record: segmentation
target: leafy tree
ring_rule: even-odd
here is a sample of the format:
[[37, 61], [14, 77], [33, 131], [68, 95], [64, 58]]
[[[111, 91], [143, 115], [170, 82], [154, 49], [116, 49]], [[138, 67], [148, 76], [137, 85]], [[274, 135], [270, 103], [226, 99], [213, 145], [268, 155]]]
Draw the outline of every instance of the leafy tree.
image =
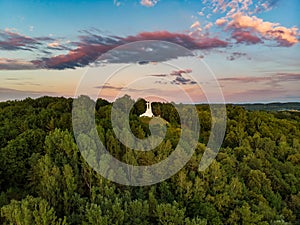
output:
[[26, 198], [21, 201], [12, 200], [10, 204], [2, 207], [1, 210], [1, 215], [4, 219], [4, 224], [28, 225], [66, 225], [66, 218], [62, 219], [58, 219], [55, 214], [55, 210], [48, 204], [46, 200], [39, 198], [35, 198], [31, 196], [27, 196]]

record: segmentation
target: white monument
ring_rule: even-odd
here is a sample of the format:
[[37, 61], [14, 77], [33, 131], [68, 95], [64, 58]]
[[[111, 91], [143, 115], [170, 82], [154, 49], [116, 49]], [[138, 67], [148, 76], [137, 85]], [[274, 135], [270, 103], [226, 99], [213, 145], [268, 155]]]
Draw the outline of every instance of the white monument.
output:
[[147, 102], [146, 104], [147, 108], [145, 113], [141, 114], [140, 117], [154, 117], [153, 113], [152, 112], [151, 103]]

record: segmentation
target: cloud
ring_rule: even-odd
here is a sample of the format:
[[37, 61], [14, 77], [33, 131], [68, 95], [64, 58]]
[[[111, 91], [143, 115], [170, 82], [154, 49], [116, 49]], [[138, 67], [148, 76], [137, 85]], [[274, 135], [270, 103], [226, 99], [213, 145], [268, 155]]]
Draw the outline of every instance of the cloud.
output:
[[0, 58], [0, 70], [28, 70], [37, 69], [36, 65], [33, 63], [29, 61], [26, 61], [18, 59], [14, 59]]
[[194, 22], [190, 27], [191, 28], [195, 28], [200, 27], [200, 22], [198, 21]]
[[[1, 65], [0, 69], [62, 69], [73, 69], [77, 67], [83, 67], [95, 62], [98, 57], [117, 47], [138, 41], [149, 41], [154, 40], [174, 43], [193, 51], [194, 50], [218, 48], [227, 47], [229, 43], [216, 37], [210, 37], [209, 34], [195, 37], [184, 33], [180, 33], [164, 31], [147, 32], [143, 32], [125, 37], [111, 35], [107, 36], [99, 34], [99, 30], [95, 29], [82, 31], [78, 41], [74, 42], [66, 42], [62, 43], [62, 40], [57, 40], [51, 37], [30, 37], [17, 33], [15, 30], [0, 31], [0, 49], [7, 50], [26, 50], [44, 54], [45, 56], [27, 62], [13, 59], [2, 59]], [[125, 50], [124, 48], [120, 51], [114, 50], [106, 57], [110, 63], [128, 63], [142, 61], [165, 61], [179, 57], [192, 55], [191, 52], [185, 51], [173, 50], [167, 43], [153, 44], [149, 42], [148, 47], [143, 48], [144, 42], [134, 49]], [[67, 50], [68, 52], [64, 54], [57, 54], [53, 56], [48, 56], [62, 50]], [[168, 50], [164, 52], [164, 48]]]
[[183, 75], [185, 75], [193, 72], [192, 71], [191, 69], [184, 69], [182, 70], [178, 70], [172, 71], [168, 74], [154, 74], [149, 76], [151, 76], [161, 78], [171, 77], [175, 76], [177, 78], [170, 80], [172, 81], [166, 81], [166, 79], [161, 79], [157, 81], [156, 82], [156, 83], [163, 84], [168, 84], [185, 85], [192, 85], [196, 84], [196, 82], [189, 78], [184, 77]]
[[[129, 93], [143, 93], [148, 92], [157, 93], [157, 91], [161, 91], [159, 89], [155, 88], [134, 88], [118, 86], [114, 86], [109, 84], [103, 84], [105, 85], [96, 86], [93, 88], [100, 89], [101, 89], [105, 94], [107, 90], [111, 95], [112, 93], [112, 91], [120, 92], [121, 91], [125, 91]], [[102, 92], [101, 94], [103, 94]]]
[[268, 76], [250, 77], [235, 77], [219, 78], [218, 80], [221, 82], [226, 82], [243, 84], [250, 83], [263, 83], [271, 86], [272, 87], [279, 86], [283, 83], [288, 82], [299, 82], [300, 80], [300, 73], [293, 73], [283, 72], [279, 72]]
[[36, 49], [40, 42], [33, 38], [31, 38], [27, 36], [21, 35], [18, 33], [5, 29], [7, 30], [1, 31], [0, 32], [0, 49], [5, 50], [27, 50], [32, 51], [32, 49]]
[[274, 76], [279, 82], [290, 81], [300, 81], [300, 73], [295, 73], [279, 72], [274, 75]]
[[[81, 67], [88, 65], [96, 60], [98, 57], [111, 50], [122, 45], [138, 41], [149, 41], [153, 40], [171, 42], [179, 45], [191, 50], [208, 49], [222, 47], [227, 47], [228, 42], [221, 40], [216, 37], [210, 37], [206, 36], [198, 38], [195, 38], [183, 33], [173, 33], [166, 31], [158, 31], [156, 32], [143, 32], [133, 36], [122, 37], [114, 36], [105, 37], [100, 35], [94, 34], [89, 32], [85, 35], [80, 36], [80, 41], [76, 43], [78, 47], [69, 51], [68, 53], [32, 61], [37, 67], [48, 69], [61, 69]], [[120, 49], [114, 50], [105, 56], [110, 63], [125, 63], [143, 61], [164, 61], [181, 56], [191, 55], [191, 53], [186, 51], [184, 52], [177, 47], [172, 46], [172, 50], [169, 45], [165, 43], [157, 43], [145, 42], [135, 44], [135, 46], [130, 49], [126, 49], [126, 46]], [[164, 51], [168, 48], [168, 51]]]
[[238, 52], [234, 52], [230, 54], [230, 55], [225, 58], [230, 61], [231, 61], [241, 58], [246, 57], [249, 61], [251, 58], [245, 53]]
[[69, 51], [69, 53], [56, 56], [48, 58], [43, 58], [39, 60], [36, 60], [32, 61], [36, 66], [41, 68], [48, 69], [68, 69], [66, 68], [74, 69], [77, 67], [82, 67], [87, 65], [96, 60], [101, 54], [106, 52], [112, 49], [113, 47], [114, 46], [94, 45], [87, 45], [85, 46], [80, 46], [73, 50]]
[[235, 39], [237, 43], [255, 44], [262, 42], [262, 40], [258, 37], [252, 34], [251, 32], [247, 31], [234, 31], [231, 35], [232, 38]]
[[206, 5], [207, 8], [211, 9], [213, 13], [226, 13], [226, 17], [228, 17], [232, 15], [237, 12], [242, 12], [246, 14], [250, 15], [258, 13], [262, 11], [267, 11], [271, 9], [280, 0], [265, 0], [261, 1], [245, 0], [210, 0], [209, 2], [206, 0], [201, 1]]
[[153, 74], [149, 76], [159, 77], [174, 76], [182, 77], [184, 75], [182, 74], [187, 74], [192, 73], [192, 69], [182, 69], [178, 70], [174, 70], [172, 71], [168, 74]]
[[103, 85], [97, 86], [94, 88], [100, 89], [104, 89], [115, 90], [119, 91], [123, 89], [123, 87], [109, 85], [107, 84]]
[[213, 25], [213, 23], [209, 22], [211, 23], [206, 24], [204, 27], [205, 30], [209, 30]]
[[191, 85], [196, 84], [196, 82], [188, 78], [185, 78], [181, 76], [177, 76], [172, 82], [171, 80], [171, 84], [182, 85], [186, 85], [190, 84]]
[[[50, 50], [71, 50], [69, 46], [67, 45], [70, 44], [69, 41], [64, 42], [66, 43], [61, 43], [61, 41], [57, 40], [55, 40], [47, 44], [47, 48]], [[51, 52], [47, 52], [47, 51], [43, 53], [49, 54]]]
[[279, 1], [280, 0], [265, 0], [264, 3], [261, 4], [261, 7], [257, 7], [256, 11], [255, 12], [257, 13], [261, 11], [267, 11], [271, 10], [274, 6], [276, 6]]
[[201, 16], [204, 16], [205, 14], [201, 11], [197, 13]]
[[166, 77], [169, 75], [167, 74], [152, 74], [148, 76], [157, 77]]
[[193, 71], [190, 69], [187, 69], [183, 70], [179, 70], [173, 71], [169, 74], [171, 75], [174, 76], [172, 75], [178, 76], [182, 76], [182, 74], [192, 73], [191, 72]]
[[215, 23], [216, 25], [221, 26], [228, 22], [227, 19], [223, 18], [220, 18], [216, 20]]
[[263, 43], [262, 39], [263, 40], [271, 41], [275, 42], [278, 46], [289, 47], [294, 45], [298, 43], [300, 34], [297, 27], [292, 27], [288, 28], [277, 23], [266, 21], [253, 15], [263, 11], [267, 11], [273, 8], [279, 0], [266, 0], [262, 2], [260, 1], [256, 2], [251, 0], [242, 0], [244, 1], [231, 0], [227, 1], [223, 0], [211, 0], [209, 5], [206, 1], [204, 1], [208, 6], [214, 13], [220, 13], [225, 14], [225, 16], [218, 18], [215, 22], [216, 25], [224, 27], [224, 32], [231, 32], [231, 38], [235, 39], [239, 43], [254, 44]]
[[117, 0], [114, 0], [114, 6], [115, 4], [118, 8], [121, 4], [121, 2]]
[[141, 0], [140, 3], [142, 6], [151, 7], [155, 6], [158, 2], [160, 0]]
[[150, 63], [149, 61], [138, 61], [138, 64], [141, 65], [146, 65]]
[[56, 41], [50, 43], [49, 42], [48, 47], [52, 48], [56, 48], [60, 46], [60, 43]]
[[287, 28], [282, 26], [278, 23], [274, 23], [266, 21], [255, 16], [243, 15], [240, 11], [239, 13], [234, 14], [231, 21], [227, 24], [227, 28], [233, 29], [236, 32], [240, 31], [245, 32], [251, 32], [257, 35], [259, 35], [263, 38], [267, 40], [274, 40], [281, 46], [291, 46], [299, 42], [298, 37], [300, 35], [297, 27]]
[[210, 37], [206, 36], [197, 38], [183, 33], [173, 33], [166, 31], [157, 31], [155, 32], [142, 32], [135, 36], [129, 36], [126, 38], [122, 39], [123, 42], [144, 41], [142, 40], [157, 40], [166, 41], [180, 45], [187, 48], [188, 49], [192, 50], [201, 49], [206, 49], [222, 47], [227, 47], [229, 42], [218, 39], [220, 38], [214, 37]]
[[229, 77], [227, 78], [220, 78], [217, 80], [222, 81], [228, 82], [245, 83], [254, 83], [264, 81], [269, 81], [273, 78], [271, 77]]
[[33, 38], [23, 35], [20, 34], [16, 32], [12, 29], [7, 29], [3, 30], [0, 30], [0, 49], [3, 50], [13, 51], [20, 50], [24, 50], [31, 51], [35, 50], [40, 46], [46, 41], [53, 40], [52, 38], [48, 37], [39, 37]]

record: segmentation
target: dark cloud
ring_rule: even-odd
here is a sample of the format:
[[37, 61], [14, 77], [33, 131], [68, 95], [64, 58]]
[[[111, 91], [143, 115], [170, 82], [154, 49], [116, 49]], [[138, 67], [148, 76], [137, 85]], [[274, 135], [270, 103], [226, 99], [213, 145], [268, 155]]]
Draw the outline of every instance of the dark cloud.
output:
[[138, 61], [138, 64], [141, 65], [145, 65], [151, 63], [148, 61]]
[[[166, 42], [169, 42], [180, 45], [190, 50], [207, 49], [221, 47], [226, 47], [229, 43], [216, 38], [204, 37], [197, 39], [185, 34], [177, 33], [171, 33], [166, 31], [152, 32], [143, 32], [133, 36], [124, 37], [114, 36], [105, 37], [101, 35], [95, 34], [89, 31], [85, 31], [85, 35], [80, 35], [80, 41], [75, 44], [77, 44], [77, 48], [71, 50], [66, 54], [56, 56], [47, 58], [42, 58], [32, 62], [38, 67], [49, 69], [61, 69], [81, 67], [88, 65], [96, 61], [97, 58], [101, 56], [109, 63], [125, 63], [153, 61], [164, 61], [182, 56], [192, 55], [192, 53], [186, 50], [184, 51], [182, 47], [172, 46]], [[123, 44], [129, 44], [138, 41], [149, 41], [147, 42], [139, 42], [129, 46]], [[165, 41], [158, 43], [150, 40]]]
[[182, 76], [185, 74], [187, 74], [192, 72], [192, 70], [190, 69], [186, 69], [182, 70], [177, 70], [173, 71], [168, 74], [154, 74], [149, 76], [163, 78], [168, 77], [175, 76], [177, 77], [169, 82], [164, 79], [159, 80], [154, 83], [165, 84], [171, 83], [169, 84], [184, 85], [193, 85], [197, 83], [189, 78], [186, 78]]
[[171, 84], [181, 85], [196, 84], [196, 82], [188, 78], [185, 78], [181, 76], [177, 76], [172, 82], [171, 80]]
[[[77, 67], [83, 67], [95, 62], [101, 55], [103, 60], [109, 63], [131, 63], [136, 62], [143, 65], [153, 62], [166, 61], [174, 58], [193, 55], [190, 50], [208, 49], [228, 46], [228, 42], [221, 40], [216, 37], [210, 37], [206, 36], [198, 38], [195, 38], [189, 35], [181, 33], [172, 33], [167, 31], [147, 32], [143, 32], [133, 36], [122, 37], [110, 35], [106, 36], [98, 34], [99, 30], [84, 30], [79, 37], [79, 41], [66, 44], [61, 44], [60, 42], [49, 37], [37, 37], [33, 38], [10, 31], [0, 31], [0, 49], [7, 50], [26, 50], [31, 51], [35, 50], [43, 53], [47, 55], [53, 54], [52, 51], [67, 50], [67, 54], [60, 54], [55, 56], [45, 57], [26, 62], [6, 59], [7, 65], [2, 61], [0, 69], [33, 69], [37, 68], [42, 69], [74, 69]], [[53, 41], [47, 44], [46, 48], [44, 44], [49, 41]], [[178, 45], [171, 45], [170, 42]], [[137, 42], [131, 45], [129, 44], [133, 42]], [[187, 50], [181, 47], [187, 48]]]
[[232, 38], [234, 38], [238, 44], [239, 43], [254, 44], [260, 43], [263, 41], [260, 38], [252, 34], [251, 32], [247, 31], [236, 31], [232, 33]]
[[38, 48], [38, 46], [42, 44], [42, 42], [49, 41], [53, 39], [49, 37], [41, 37], [33, 38], [8, 30], [0, 30], [0, 49], [5, 50], [9, 50], [13, 51], [18, 50], [25, 50], [32, 51]]
[[252, 59], [245, 53], [238, 52], [235, 52], [231, 53], [228, 57], [227, 55], [226, 59], [231, 61], [241, 58], [247, 58], [248, 60]]
[[169, 75], [167, 74], [153, 74], [148, 76], [157, 77], [167, 77]]
[[100, 89], [107, 89], [114, 90], [118, 90], [118, 91], [123, 89], [124, 88], [120, 87], [109, 85], [101, 85], [99, 86], [95, 86], [95, 88]]
[[155, 82], [155, 83], [160, 84], [164, 84], [165, 85], [170, 83], [170, 82], [163, 80], [158, 80], [156, 81]]
[[[72, 48], [64, 45], [62, 45], [60, 44], [56, 46], [52, 46], [50, 43], [47, 47], [48, 50], [55, 50], [59, 51], [64, 50], [70, 51], [71, 49]], [[40, 51], [46, 54], [50, 54], [51, 52], [44, 50]]]
[[93, 30], [83, 30], [80, 32], [84, 34], [82, 35], [80, 35], [79, 38], [80, 41], [78, 42], [74, 42], [74, 44], [80, 44], [78, 45], [85, 44], [90, 45], [97, 44], [110, 46], [111, 45], [119, 45], [121, 37], [115, 36], [106, 36], [95, 33], [96, 32], [102, 33], [101, 31], [96, 29], [91, 29]]
[[136, 41], [152, 40], [156, 40], [165, 41], [180, 45], [186, 48], [191, 50], [202, 49], [207, 49], [220, 47], [224, 47], [228, 46], [228, 42], [226, 41], [220, 40], [219, 38], [215, 37], [209, 37], [207, 36], [197, 39], [187, 34], [179, 33], [173, 33], [166, 31], [159, 31], [155, 32], [144, 32], [140, 33], [137, 35], [133, 36], [129, 36], [121, 40], [125, 43]]
[[69, 51], [69, 53], [47, 58], [40, 58], [42, 59], [32, 61], [37, 67], [47, 69], [74, 69], [77, 67], [82, 67], [87, 65], [94, 61], [102, 54], [112, 49], [113, 47], [114, 46], [94, 45], [82, 45], [73, 50]]
[[157, 93], [158, 89], [154, 88], [148, 88], [144, 89], [146, 88], [141, 89], [125, 87], [115, 86], [107, 84], [104, 85], [96, 86], [93, 88], [105, 90], [122, 91], [122, 90], [128, 92], [135, 93], [139, 93], [150, 92]]
[[31, 51], [31, 50], [36, 48], [36, 45], [40, 44], [39, 41], [36, 40], [32, 38], [20, 35], [20, 34], [9, 31], [0, 31], [0, 49], [5, 50], [27, 50]]
[[54, 39], [50, 37], [38, 37], [34, 38], [35, 40], [43, 42], [50, 41], [54, 41]]
[[124, 45], [118, 47], [106, 53], [101, 56], [100, 61], [104, 61], [108, 63], [134, 63], [142, 61], [144, 62], [148, 61], [149, 62], [161, 62], [180, 57], [187, 56], [192, 56], [193, 54], [191, 51], [186, 49], [181, 46], [170, 43], [169, 42], [152, 40], [146, 40], [144, 41], [139, 41], [132, 43], [131, 42]]

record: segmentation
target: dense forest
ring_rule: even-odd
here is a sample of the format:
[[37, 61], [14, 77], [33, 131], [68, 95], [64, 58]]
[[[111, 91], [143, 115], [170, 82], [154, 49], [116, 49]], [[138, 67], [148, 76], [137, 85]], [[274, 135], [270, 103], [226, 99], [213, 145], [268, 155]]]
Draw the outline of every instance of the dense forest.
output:
[[281, 103], [275, 102], [273, 103], [265, 103], [239, 104], [238, 105], [243, 107], [248, 110], [257, 110], [274, 111], [300, 111], [300, 103], [296, 102], [291, 102]]
[[[185, 167], [172, 177], [155, 185], [136, 187], [121, 185], [110, 181], [97, 174], [86, 162], [81, 155], [74, 138], [72, 127], [72, 98], [42, 97], [37, 99], [28, 98], [21, 101], [0, 102], [0, 224], [30, 225], [79, 224], [162, 224], [166, 225], [227, 224], [258, 224], [263, 225], [300, 224], [300, 113], [283, 111], [249, 111], [240, 106], [227, 105], [227, 126], [226, 135], [221, 149], [213, 163], [204, 171], [199, 171], [198, 167], [210, 134], [211, 122], [209, 105], [198, 105], [197, 110], [201, 126], [199, 141], [194, 154]], [[114, 134], [110, 119], [112, 103], [98, 98], [95, 109], [95, 119], [99, 137], [113, 156], [127, 163], [142, 165], [152, 164], [167, 157], [177, 145], [181, 128], [178, 114], [171, 103], [152, 103], [153, 113], [167, 121], [167, 135], [161, 144], [151, 152], [140, 152], [132, 151], [122, 144]], [[130, 127], [136, 137], [142, 139], [149, 135], [149, 120], [138, 116], [146, 110], [145, 100], [139, 99], [135, 103], [130, 115]]]

